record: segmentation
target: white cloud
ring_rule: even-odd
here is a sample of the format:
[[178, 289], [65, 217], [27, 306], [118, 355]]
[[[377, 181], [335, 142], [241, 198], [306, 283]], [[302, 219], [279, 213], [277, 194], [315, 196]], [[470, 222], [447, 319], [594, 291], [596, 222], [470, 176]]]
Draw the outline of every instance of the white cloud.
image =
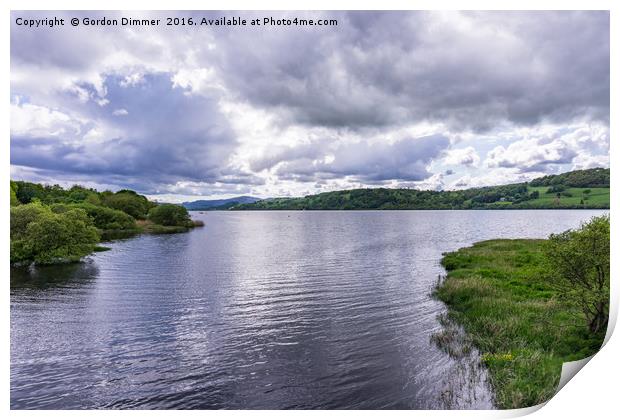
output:
[[506, 146], [502, 145], [496, 147], [487, 154], [484, 164], [490, 168], [516, 168], [521, 172], [530, 172], [535, 171], [544, 172], [547, 166], [568, 165], [593, 153], [608, 155], [609, 140], [607, 128], [601, 124], [585, 123], [578, 123], [566, 126], [557, 125], [553, 126], [547, 125], [536, 126], [532, 128], [523, 128], [511, 134], [511, 143]]
[[42, 106], [26, 103], [21, 104], [17, 103], [13, 103], [10, 107], [11, 113], [11, 135], [16, 136], [43, 137], [73, 137], [79, 134], [81, 130], [81, 123], [65, 113]]
[[462, 189], [487, 186], [492, 185], [500, 185], [514, 183], [526, 182], [547, 174], [544, 172], [537, 172], [521, 173], [517, 168], [495, 168], [478, 175], [465, 175], [445, 185], [447, 189]]
[[443, 164], [451, 166], [456, 165], [472, 166], [477, 167], [481, 159], [475, 149], [471, 146], [465, 148], [459, 149], [452, 149], [447, 151], [446, 156], [443, 160]]
[[144, 75], [139, 72], [135, 72], [137, 73], [132, 73], [125, 76], [123, 80], [120, 82], [120, 86], [124, 87], [128, 87], [137, 85], [144, 82]]

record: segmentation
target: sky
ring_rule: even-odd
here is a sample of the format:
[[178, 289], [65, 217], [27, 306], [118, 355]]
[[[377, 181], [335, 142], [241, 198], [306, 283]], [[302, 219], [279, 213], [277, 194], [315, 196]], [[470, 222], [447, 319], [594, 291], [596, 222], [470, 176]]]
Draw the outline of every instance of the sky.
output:
[[[133, 189], [155, 200], [173, 202], [244, 195], [260, 197], [297, 196], [353, 188], [379, 187], [445, 190], [525, 181], [547, 174], [597, 167], [609, 167], [609, 135], [610, 57], [608, 12], [190, 12], [11, 12], [11, 178], [67, 186], [78, 184], [103, 190]], [[336, 26], [165, 26], [167, 16], [196, 19], [239, 16], [250, 20], [270, 16], [276, 18], [337, 19]], [[163, 19], [158, 27], [67, 25], [72, 17]], [[31, 28], [15, 24], [17, 19], [65, 18], [65, 26]]]

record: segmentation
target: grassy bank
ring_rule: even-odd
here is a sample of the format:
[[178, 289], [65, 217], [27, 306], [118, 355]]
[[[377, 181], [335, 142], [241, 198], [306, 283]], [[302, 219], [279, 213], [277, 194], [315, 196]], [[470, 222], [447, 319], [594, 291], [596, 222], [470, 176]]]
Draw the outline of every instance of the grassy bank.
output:
[[[437, 287], [436, 296], [448, 305], [448, 318], [463, 326], [471, 343], [479, 349], [482, 355], [482, 363], [488, 368], [491, 384], [495, 393], [496, 405], [501, 408], [515, 408], [536, 405], [549, 399], [553, 394], [560, 377], [562, 363], [587, 357], [599, 349], [603, 341], [604, 333], [594, 335], [589, 332], [583, 314], [576, 308], [561, 302], [553, 289], [542, 278], [544, 240], [492, 240], [479, 243], [444, 256], [442, 263], [448, 272], [447, 278]], [[451, 346], [445, 330], [436, 341], [446, 347]]]
[[138, 229], [138, 233], [165, 234], [177, 233], [181, 233], [188, 232], [191, 228], [196, 227], [200, 227], [204, 226], [204, 222], [197, 220], [193, 220], [189, 223], [183, 226], [178, 225], [168, 226], [154, 223], [148, 220], [140, 220], [136, 222]]

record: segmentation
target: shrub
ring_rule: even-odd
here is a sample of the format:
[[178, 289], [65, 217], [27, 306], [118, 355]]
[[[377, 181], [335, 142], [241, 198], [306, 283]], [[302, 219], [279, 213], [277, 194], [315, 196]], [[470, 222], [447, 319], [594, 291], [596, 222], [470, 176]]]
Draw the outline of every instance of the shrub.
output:
[[18, 200], [16, 192], [17, 192], [17, 185], [14, 181], [10, 181], [10, 206], [15, 206], [20, 204], [19, 200]]
[[149, 210], [148, 219], [154, 223], [165, 226], [179, 226], [192, 227], [193, 224], [186, 209], [183, 206], [171, 204], [162, 204]]
[[546, 192], [549, 193], [560, 193], [566, 190], [566, 187], [563, 185], [554, 185], [549, 188], [548, 188]]
[[55, 213], [48, 207], [38, 202], [11, 208], [10, 259], [12, 263], [33, 262], [41, 264], [48, 264], [71, 261], [77, 261], [86, 255], [92, 253], [99, 239], [99, 235], [91, 220], [83, 209], [71, 208], [59, 213]]
[[610, 241], [610, 220], [608, 215], [593, 218], [576, 230], [568, 230], [562, 233], [551, 235], [545, 250], [547, 261], [547, 276], [550, 283], [559, 293], [560, 298], [569, 304], [577, 305], [585, 316], [591, 333], [604, 332], [608, 322], [609, 306]]
[[122, 190], [113, 194], [107, 194], [103, 196], [103, 204], [111, 208], [119, 210], [124, 212], [136, 219], [145, 219], [149, 208], [149, 203], [147, 198], [129, 190]]
[[45, 194], [42, 186], [38, 184], [31, 183], [23, 181], [16, 181], [16, 196], [19, 201], [23, 204], [27, 204], [31, 202], [34, 198], [42, 199]]
[[72, 208], [78, 208], [84, 210], [93, 221], [95, 227], [104, 230], [133, 230], [137, 229], [135, 219], [126, 213], [122, 211], [106, 207], [98, 206], [84, 202], [70, 205], [56, 205], [51, 208], [55, 212], [60, 213]]
[[10, 215], [10, 236], [11, 240], [20, 235], [24, 234], [29, 224], [41, 218], [47, 212], [51, 212], [49, 208], [37, 201], [26, 205], [19, 206], [15, 208], [11, 208]]

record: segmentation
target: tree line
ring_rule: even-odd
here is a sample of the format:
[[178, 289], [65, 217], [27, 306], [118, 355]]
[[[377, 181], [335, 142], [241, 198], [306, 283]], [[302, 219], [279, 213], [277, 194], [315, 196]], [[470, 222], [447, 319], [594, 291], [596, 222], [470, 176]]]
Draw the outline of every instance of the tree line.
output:
[[[575, 171], [559, 175], [554, 175], [536, 179], [530, 182], [450, 191], [441, 191], [387, 188], [368, 188], [328, 192], [302, 197], [268, 199], [249, 204], [241, 204], [233, 207], [232, 210], [353, 210], [376, 209], [388, 210], [411, 209], [503, 209], [550, 208], [609, 208], [609, 199], [598, 201], [588, 201], [590, 189], [581, 192], [586, 200], [561, 200], [573, 196], [567, 189], [577, 187], [600, 188], [609, 188], [609, 169], [595, 169]], [[542, 192], [530, 187], [541, 187], [551, 186]]]
[[115, 192], [109, 191], [100, 192], [94, 189], [76, 185], [67, 189], [57, 185], [45, 185], [22, 181], [10, 181], [10, 260], [13, 265], [23, 265], [32, 263], [49, 264], [77, 261], [96, 250], [98, 242], [105, 238], [120, 234], [133, 234], [142, 232], [157, 233], [172, 233], [183, 232], [201, 223], [192, 221], [185, 207], [172, 204], [158, 204], [131, 190], [126, 189]]

